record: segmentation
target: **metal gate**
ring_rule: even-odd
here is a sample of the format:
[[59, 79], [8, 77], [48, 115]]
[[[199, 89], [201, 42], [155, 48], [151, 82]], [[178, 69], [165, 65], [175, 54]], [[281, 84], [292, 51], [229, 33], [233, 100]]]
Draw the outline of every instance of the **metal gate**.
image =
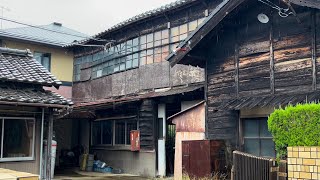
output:
[[233, 164], [234, 162], [233, 171], [233, 179], [236, 180], [277, 180], [277, 175], [278, 167], [276, 167], [276, 161], [273, 159], [269, 158], [265, 158], [259, 157], [249, 154], [237, 151], [233, 151]]
[[166, 166], [167, 174], [170, 175], [170, 174], [173, 175], [174, 173], [174, 165], [175, 147], [175, 141], [176, 129], [174, 124], [167, 124], [167, 128], [166, 144]]

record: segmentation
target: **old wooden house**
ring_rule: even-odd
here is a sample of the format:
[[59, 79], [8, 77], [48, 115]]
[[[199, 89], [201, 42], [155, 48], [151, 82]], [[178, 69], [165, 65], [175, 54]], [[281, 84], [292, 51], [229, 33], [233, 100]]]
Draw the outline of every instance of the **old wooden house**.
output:
[[[98, 159], [104, 161], [110, 166], [121, 169], [125, 172], [149, 176], [162, 176], [173, 173], [174, 145], [174, 125], [166, 122], [166, 118], [200, 102], [204, 99], [203, 85], [204, 81], [204, 68], [185, 65], [178, 65], [172, 68], [165, 59], [170, 53], [176, 50], [176, 46], [194, 31], [208, 16], [220, 2], [205, 0], [201, 1], [193, 0], [184, 0], [175, 2], [157, 9], [138, 15], [90, 38], [84, 41], [76, 42], [71, 45], [67, 46], [75, 54], [74, 63], [73, 98], [75, 105], [72, 112], [61, 121], [68, 119], [74, 124], [68, 128], [61, 129], [56, 131], [58, 144], [68, 143], [72, 146], [81, 145], [90, 151]], [[130, 130], [140, 130], [140, 152], [130, 152]], [[67, 131], [74, 131], [67, 143], [61, 136]]]
[[274, 143], [267, 127], [267, 118], [274, 108], [281, 107], [286, 105], [307, 102], [318, 102], [320, 97], [319, 65], [320, 61], [320, 2], [316, 0], [297, 1], [293, 0], [286, 1], [270, 0], [221, 0], [204, 21], [201, 25], [178, 46], [176, 51], [170, 54], [167, 59], [173, 67], [177, 64], [189, 64], [205, 68], [205, 99], [207, 104], [206, 111], [206, 138], [224, 140], [230, 149], [243, 151], [260, 156], [275, 156]]
[[[68, 100], [56, 93], [44, 89], [43, 87], [54, 87], [58, 88], [62, 83], [39, 63], [34, 58], [29, 50], [21, 50], [5, 48], [0, 48], [0, 138], [0, 167], [3, 168], [37, 174], [50, 174], [51, 170], [50, 166], [52, 157], [44, 156], [44, 152], [51, 152], [51, 141], [49, 141], [49, 148], [43, 149], [43, 139], [52, 139], [53, 120], [57, 117], [58, 114], [68, 109], [72, 103]], [[47, 169], [43, 169], [42, 163], [49, 164]]]

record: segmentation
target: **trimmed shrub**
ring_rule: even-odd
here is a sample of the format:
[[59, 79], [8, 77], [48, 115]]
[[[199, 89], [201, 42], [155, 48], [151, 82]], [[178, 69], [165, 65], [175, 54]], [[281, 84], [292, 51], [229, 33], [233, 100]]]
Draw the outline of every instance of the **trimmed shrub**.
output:
[[309, 104], [299, 104], [294, 106], [290, 105], [282, 109], [277, 109], [269, 116], [268, 121], [268, 128], [272, 135], [275, 143], [275, 147], [277, 152], [277, 158], [284, 159], [287, 153], [286, 151], [286, 147], [291, 146], [320, 146], [320, 104], [311, 103]]

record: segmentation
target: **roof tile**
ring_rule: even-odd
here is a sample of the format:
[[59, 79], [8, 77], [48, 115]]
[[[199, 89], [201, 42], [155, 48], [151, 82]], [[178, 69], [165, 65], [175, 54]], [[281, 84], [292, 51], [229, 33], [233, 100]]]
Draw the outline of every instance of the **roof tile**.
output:
[[3, 83], [0, 87], [0, 101], [14, 102], [35, 103], [51, 104], [66, 105], [72, 105], [73, 103], [69, 100], [54, 92], [31, 86], [18, 86], [11, 84], [6, 83], [5, 86]]
[[43, 67], [42, 65], [33, 58], [28, 50], [20, 50], [5, 48], [0, 48], [0, 80], [8, 82], [22, 82], [36, 84], [40, 84], [44, 86], [54, 86], [58, 87], [63, 83], [60, 81]]

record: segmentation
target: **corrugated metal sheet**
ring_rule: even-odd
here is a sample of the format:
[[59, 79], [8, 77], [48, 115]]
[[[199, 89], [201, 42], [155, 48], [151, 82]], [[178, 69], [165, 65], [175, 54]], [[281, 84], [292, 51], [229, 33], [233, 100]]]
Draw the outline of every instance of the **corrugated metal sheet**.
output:
[[182, 141], [182, 167], [185, 173], [185, 174], [189, 175], [190, 179], [209, 178], [218, 178], [213, 176], [218, 173], [225, 173], [225, 153], [224, 155], [225, 147], [223, 141], [198, 140], [193, 141]]
[[176, 114], [168, 118], [168, 120], [172, 120], [173, 124], [177, 125], [176, 126], [176, 132], [205, 132], [205, 105], [204, 101], [200, 103], [199, 103], [192, 107]]

